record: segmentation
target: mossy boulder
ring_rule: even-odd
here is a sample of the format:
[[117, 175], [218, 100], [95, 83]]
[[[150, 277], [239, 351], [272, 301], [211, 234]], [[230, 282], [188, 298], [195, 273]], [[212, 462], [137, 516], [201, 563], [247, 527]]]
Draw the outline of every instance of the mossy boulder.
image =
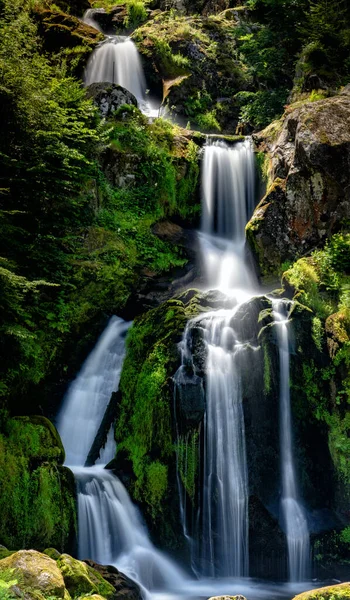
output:
[[248, 239], [257, 258], [262, 272], [276, 272], [280, 264], [300, 257], [326, 241], [335, 232], [340, 228], [342, 221], [348, 217], [350, 210], [350, 183], [348, 166], [350, 159], [350, 96], [347, 90], [343, 94], [330, 98], [313, 102], [299, 103], [288, 108], [282, 120], [253, 137], [259, 149], [268, 153], [270, 158], [270, 170], [269, 175], [272, 183], [265, 197], [258, 206], [247, 228]]
[[57, 561], [57, 565], [63, 576], [65, 584], [72, 597], [82, 596], [86, 594], [97, 594], [102, 596], [107, 599], [114, 598], [115, 592], [114, 587], [103, 578], [100, 573], [85, 563], [73, 558], [67, 554], [62, 554]]
[[50, 544], [62, 550], [72, 548], [75, 542], [76, 526], [75, 486], [74, 477], [70, 470], [62, 466], [64, 455], [62, 443], [55, 427], [48, 419], [39, 416], [8, 418], [0, 434], [0, 468], [2, 475], [2, 484], [0, 490], [0, 505], [2, 517], [0, 523], [0, 541], [10, 548], [17, 549], [30, 546], [41, 550]]
[[334, 585], [308, 591], [303, 593], [296, 596], [293, 600], [346, 600], [350, 598], [350, 583], [342, 583], [338, 585]]
[[16, 581], [15, 585], [18, 590], [30, 598], [35, 598], [39, 600], [52, 597], [69, 600], [70, 596], [66, 589], [64, 580], [62, 574], [55, 561], [45, 555], [33, 550], [21, 550], [4, 559], [0, 560], [0, 578], [2, 571], [13, 570], [13, 577]]
[[87, 560], [86, 563], [96, 571], [108, 582], [115, 588], [114, 600], [142, 600], [142, 594], [138, 585], [128, 577], [113, 566], [110, 565], [106, 566], [100, 565], [91, 560]]

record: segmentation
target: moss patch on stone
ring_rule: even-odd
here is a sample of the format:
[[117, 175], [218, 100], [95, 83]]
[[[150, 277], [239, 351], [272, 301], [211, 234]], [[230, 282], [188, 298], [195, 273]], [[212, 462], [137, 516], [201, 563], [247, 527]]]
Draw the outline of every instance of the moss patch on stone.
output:
[[73, 558], [67, 554], [62, 554], [57, 561], [57, 565], [62, 574], [67, 589], [72, 597], [75, 598], [87, 594], [97, 594], [107, 599], [113, 597], [115, 593], [114, 587], [109, 583], [95, 570], [83, 562], [80, 561]]
[[61, 549], [68, 548], [73, 541], [76, 527], [75, 496], [74, 478], [69, 470], [61, 466], [64, 456], [62, 444], [55, 428], [46, 418], [33, 416], [8, 419], [0, 435], [0, 470], [2, 474], [2, 483], [0, 491], [0, 504], [2, 517], [0, 523], [0, 542], [13, 549], [31, 546], [42, 550], [48, 545], [53, 545]]

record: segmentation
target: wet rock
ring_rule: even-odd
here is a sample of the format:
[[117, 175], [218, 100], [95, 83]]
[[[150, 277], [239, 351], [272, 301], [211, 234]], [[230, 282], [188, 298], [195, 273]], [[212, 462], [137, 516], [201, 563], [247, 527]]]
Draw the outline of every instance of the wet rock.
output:
[[274, 272], [283, 261], [295, 259], [306, 254], [326, 240], [340, 225], [341, 221], [350, 216], [350, 98], [347, 92], [335, 97], [290, 108], [279, 122], [274, 123], [262, 132], [253, 136], [259, 149], [269, 153], [270, 161], [270, 176], [271, 184], [266, 195], [261, 201], [247, 227], [247, 236], [263, 273]]
[[87, 87], [87, 95], [93, 99], [101, 114], [105, 118], [112, 117], [115, 112], [123, 105], [137, 106], [137, 100], [133, 94], [121, 86], [106, 82], [104, 83], [94, 83]]
[[113, 566], [103, 566], [98, 564], [91, 560], [85, 560], [86, 564], [91, 567], [100, 574], [103, 578], [105, 580], [114, 587], [115, 593], [113, 596], [113, 600], [142, 600], [142, 595], [139, 586]]
[[198, 425], [204, 417], [205, 411], [205, 398], [203, 382], [202, 378], [194, 374], [187, 374], [185, 370], [182, 370], [181, 375], [177, 378], [176, 385], [178, 407], [180, 412], [181, 420], [185, 421], [187, 425], [194, 426]]

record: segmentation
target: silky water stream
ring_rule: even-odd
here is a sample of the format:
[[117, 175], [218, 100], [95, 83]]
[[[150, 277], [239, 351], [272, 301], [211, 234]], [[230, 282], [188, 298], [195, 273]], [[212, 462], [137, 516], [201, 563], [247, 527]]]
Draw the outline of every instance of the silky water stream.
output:
[[[94, 467], [85, 467], [86, 461], [113, 392], [117, 390], [125, 352], [125, 336], [130, 325], [117, 317], [112, 318], [66, 394], [58, 420], [58, 426], [66, 451], [66, 463], [75, 474], [78, 498], [79, 557], [92, 559], [103, 564], [112, 564], [139, 583], [145, 597], [164, 599], [206, 598], [223, 594], [243, 594], [250, 600], [262, 598], [292, 598], [295, 594], [311, 587], [311, 583], [276, 584], [249, 579], [248, 518], [248, 498], [249, 482], [246, 461], [245, 433], [239, 365], [244, 349], [235, 320], [238, 309], [254, 295], [261, 293], [245, 248], [244, 228], [253, 210], [255, 198], [254, 185], [254, 157], [250, 139], [231, 147], [220, 142], [208, 143], [204, 150], [202, 227], [200, 233], [201, 259], [207, 278], [207, 289], [223, 290], [231, 299], [231, 307], [201, 315], [188, 324], [181, 344], [182, 364], [175, 376], [176, 385], [189, 375], [191, 360], [191, 328], [199, 323], [204, 332], [204, 342], [207, 347], [204, 434], [203, 483], [196, 530], [190, 534], [186, 522], [186, 513], [179, 483], [182, 525], [190, 547], [192, 574], [186, 573], [169, 558], [153, 546], [141, 516], [120, 480], [104, 466], [115, 454], [113, 424]], [[298, 541], [293, 552], [288, 541], [291, 579], [301, 580], [306, 576], [308, 560], [308, 536], [306, 520], [297, 496], [290, 493], [290, 469], [283, 474], [281, 506], [285, 515], [288, 510], [294, 525], [285, 518], [286, 535], [295, 538], [295, 522], [301, 523], [303, 546]], [[280, 369], [281, 435], [285, 435], [285, 427], [291, 428], [289, 389], [289, 364], [286, 360], [285, 318], [280, 318], [280, 305], [274, 304], [274, 313], [279, 333]], [[286, 454], [292, 457], [292, 438]], [[294, 510], [297, 503], [301, 512]]]

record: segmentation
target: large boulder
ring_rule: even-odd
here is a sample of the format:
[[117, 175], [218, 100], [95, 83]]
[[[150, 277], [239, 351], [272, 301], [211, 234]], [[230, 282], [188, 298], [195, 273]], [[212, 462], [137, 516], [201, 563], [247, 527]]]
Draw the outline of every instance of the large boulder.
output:
[[293, 260], [309, 252], [322, 243], [339, 228], [342, 221], [350, 216], [350, 91], [346, 88], [343, 93], [332, 98], [315, 102], [300, 103], [289, 108], [282, 119], [255, 136], [254, 139], [260, 151], [267, 152], [270, 160], [269, 174], [270, 184], [267, 193], [256, 209], [251, 220], [247, 226], [247, 235], [263, 273], [275, 272], [283, 261]]
[[111, 117], [121, 106], [126, 105], [137, 106], [137, 100], [133, 94], [121, 86], [119, 85], [106, 82], [94, 83], [87, 87], [87, 95], [93, 99], [95, 104], [98, 108], [102, 116], [105, 118]]
[[0, 560], [0, 578], [3, 571], [13, 570], [14, 589], [12, 593], [27, 598], [30, 600], [41, 600], [45, 598], [52, 597], [68, 600], [70, 597], [66, 589], [64, 580], [61, 572], [54, 560], [45, 555], [33, 550], [21, 550], [4, 559]]

